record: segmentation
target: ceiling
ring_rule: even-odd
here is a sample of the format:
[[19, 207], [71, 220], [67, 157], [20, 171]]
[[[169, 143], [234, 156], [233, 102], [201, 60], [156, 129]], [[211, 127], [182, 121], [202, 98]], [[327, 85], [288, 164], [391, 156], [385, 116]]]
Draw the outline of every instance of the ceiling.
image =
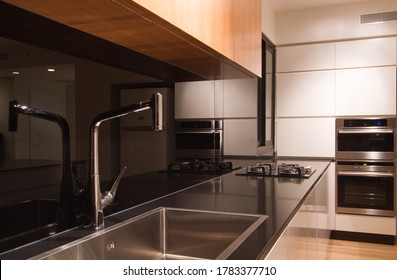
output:
[[362, 2], [377, 1], [381, 1], [379, 0], [267, 0], [276, 12], [279, 12], [293, 10], [313, 8], [320, 7], [335, 5], [339, 5], [346, 4]]

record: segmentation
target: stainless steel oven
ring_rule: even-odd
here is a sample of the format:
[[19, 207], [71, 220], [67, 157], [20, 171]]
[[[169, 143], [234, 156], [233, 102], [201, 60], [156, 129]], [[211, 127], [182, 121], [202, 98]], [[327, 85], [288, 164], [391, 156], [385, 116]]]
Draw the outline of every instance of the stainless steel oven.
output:
[[199, 158], [211, 159], [209, 158], [217, 159], [223, 157], [223, 120], [185, 120], [176, 122], [176, 156], [178, 159], [187, 158], [194, 158], [201, 159]]
[[336, 159], [358, 160], [361, 159], [366, 160], [370, 159], [379, 160], [395, 160], [395, 134], [396, 118], [351, 118], [349, 119], [336, 119]]
[[350, 118], [346, 119], [342, 118], [336, 120], [336, 213], [358, 214], [367, 215], [396, 216], [396, 168], [395, 137], [396, 119], [384, 117], [365, 117], [363, 118]]
[[370, 215], [385, 216], [396, 216], [396, 170], [395, 161], [380, 161], [336, 161], [336, 199], [337, 203], [336, 208], [337, 213]]

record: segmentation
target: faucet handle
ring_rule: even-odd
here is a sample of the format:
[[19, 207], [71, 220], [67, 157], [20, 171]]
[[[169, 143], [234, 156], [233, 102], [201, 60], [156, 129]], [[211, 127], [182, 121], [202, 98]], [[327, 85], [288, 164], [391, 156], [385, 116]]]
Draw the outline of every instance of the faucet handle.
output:
[[84, 185], [78, 176], [78, 174], [77, 169], [75, 165], [72, 165], [71, 167], [73, 179], [74, 179], [74, 189], [75, 195], [79, 195], [85, 190], [85, 186]]
[[112, 203], [115, 197], [120, 181], [127, 168], [126, 165], [120, 172], [118, 176], [114, 182], [112, 186], [110, 191], [106, 191], [102, 196], [101, 199], [103, 207], [104, 208]]

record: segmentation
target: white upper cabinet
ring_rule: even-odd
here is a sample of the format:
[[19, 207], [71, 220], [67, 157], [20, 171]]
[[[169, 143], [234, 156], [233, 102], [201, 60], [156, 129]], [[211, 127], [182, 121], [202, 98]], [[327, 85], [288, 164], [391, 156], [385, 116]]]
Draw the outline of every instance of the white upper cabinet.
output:
[[323, 44], [317, 44], [296, 46], [282, 47], [277, 48], [277, 72], [280, 73], [287, 72], [320, 70], [333, 69], [335, 65], [335, 50], [334, 52], [335, 45], [332, 43], [325, 43]]
[[382, 38], [362, 40], [341, 42], [337, 42], [335, 47], [336, 57], [335, 67], [339, 69], [344, 68], [367, 67], [396, 65], [397, 60], [396, 55], [397, 57], [396, 36], [391, 38]]
[[362, 115], [392, 115], [396, 114], [396, 69], [395, 65], [390, 67], [363, 68], [340, 70], [336, 71], [336, 116]]
[[335, 156], [335, 118], [286, 118], [277, 120], [276, 140], [277, 146], [277, 156], [318, 157], [329, 157], [331, 158]]
[[257, 110], [258, 80], [255, 78], [250, 78], [246, 79], [237, 79], [210, 81], [191, 82], [175, 83], [175, 119], [196, 118], [257, 118]]
[[234, 155], [242, 155], [257, 156], [257, 119], [226, 119], [224, 122], [224, 154], [229, 156]]
[[335, 71], [331, 70], [332, 71], [319, 71], [292, 73], [277, 74], [277, 100], [276, 107], [277, 117], [291, 117], [314, 116], [334, 116], [335, 112]]
[[194, 118], [214, 118], [215, 114], [215, 81], [202, 81], [198, 82], [175, 83], [175, 119]]
[[258, 80], [254, 78], [248, 79], [242, 79], [224, 80], [224, 118], [244, 118], [248, 117], [255, 118], [257, 117], [257, 110], [258, 106], [257, 102], [258, 98]]

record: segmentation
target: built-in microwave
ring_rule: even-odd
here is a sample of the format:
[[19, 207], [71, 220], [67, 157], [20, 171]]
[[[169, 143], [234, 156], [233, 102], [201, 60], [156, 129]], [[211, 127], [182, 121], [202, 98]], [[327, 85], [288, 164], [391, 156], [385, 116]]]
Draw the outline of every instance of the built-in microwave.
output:
[[342, 119], [336, 119], [336, 159], [357, 160], [361, 159], [366, 160], [372, 159], [375, 160], [394, 160], [396, 156], [395, 149], [395, 134], [396, 118], [356, 118]]
[[190, 159], [194, 158], [199, 159], [218, 159], [223, 157], [223, 120], [216, 120], [184, 120], [176, 121], [176, 157], [179, 159], [189, 158]]

